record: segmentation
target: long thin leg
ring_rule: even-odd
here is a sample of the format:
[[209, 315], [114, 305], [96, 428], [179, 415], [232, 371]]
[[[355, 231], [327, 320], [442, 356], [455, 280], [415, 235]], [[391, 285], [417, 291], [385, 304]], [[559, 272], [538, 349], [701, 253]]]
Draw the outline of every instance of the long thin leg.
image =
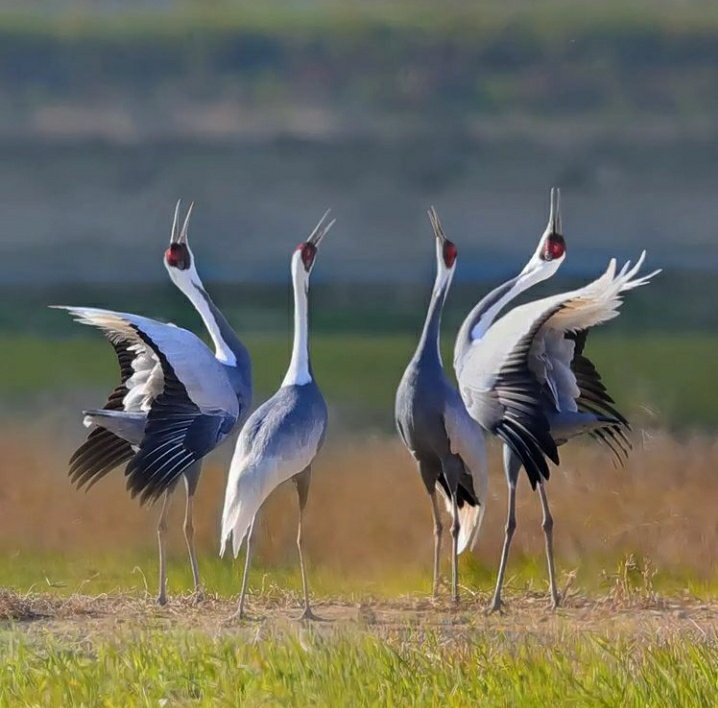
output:
[[311, 480], [311, 469], [308, 467], [302, 472], [294, 477], [298, 495], [299, 515], [298, 521], [297, 544], [302, 580], [304, 599], [304, 610], [299, 619], [304, 620], [314, 620], [318, 619], [311, 610], [309, 598], [308, 584], [306, 574], [306, 570], [303, 557], [303, 540], [302, 536], [303, 516], [304, 509], [307, 501], [310, 482]]
[[200, 594], [202, 589], [201, 585], [195, 546], [194, 541], [193, 510], [193, 495], [187, 494], [185, 517], [183, 529], [189, 555], [193, 577], [194, 591], [196, 594]]
[[502, 588], [512, 539], [516, 528], [516, 486], [521, 465], [519, 460], [508, 447], [504, 445], [504, 465], [508, 488], [508, 507], [504, 541], [494, 595], [488, 610], [490, 613], [501, 611], [503, 603], [501, 597]]
[[167, 581], [166, 568], [165, 536], [167, 529], [167, 516], [171, 491], [167, 490], [165, 493], [159, 518], [157, 530], [159, 557], [159, 590], [157, 600], [158, 605], [165, 605], [167, 601], [166, 588]]
[[244, 610], [244, 606], [248, 582], [253, 536], [256, 518], [256, 516], [251, 523], [247, 534], [245, 554], [245, 561], [239, 604], [238, 609], [235, 616], [239, 619], [243, 619], [245, 617]]
[[556, 583], [555, 570], [553, 547], [553, 519], [549, 507], [546, 492], [543, 483], [539, 482], [538, 489], [541, 502], [543, 515], [542, 526], [545, 537], [545, 545], [548, 569], [552, 609], [556, 609], [560, 603], [560, 598]]
[[432, 594], [435, 600], [438, 596], [439, 588], [440, 556], [443, 526], [442, 525], [436, 492], [431, 491], [430, 496], [432, 506], [433, 522], [434, 549], [433, 566], [433, 577]]
[[196, 551], [194, 541], [193, 508], [193, 501], [201, 468], [197, 462], [198, 466], [187, 471], [184, 476], [186, 495], [186, 505], [184, 523], [183, 527], [185, 539], [188, 550], [192, 572], [195, 596], [199, 597], [202, 591]]
[[459, 600], [458, 581], [458, 543], [460, 528], [459, 512], [456, 492], [452, 492], [452, 524], [451, 528], [452, 544], [452, 598], [453, 602], [458, 604]]

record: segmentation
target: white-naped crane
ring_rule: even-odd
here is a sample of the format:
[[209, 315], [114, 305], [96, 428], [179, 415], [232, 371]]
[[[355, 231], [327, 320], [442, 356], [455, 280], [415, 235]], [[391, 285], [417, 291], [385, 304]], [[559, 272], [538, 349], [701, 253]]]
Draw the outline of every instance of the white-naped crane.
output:
[[[546, 458], [559, 463], [557, 447], [577, 435], [588, 434], [607, 445], [619, 461], [625, 459], [630, 448], [628, 421], [616, 409], [594, 365], [584, 354], [586, 339], [590, 329], [618, 316], [623, 293], [647, 283], [659, 270], [643, 276], [638, 275], [645, 258], [645, 251], [633, 268], [627, 262], [618, 273], [615, 258], [601, 277], [582, 288], [518, 306], [496, 320], [497, 315], [514, 297], [551, 271], [529, 263], [520, 276], [490, 294], [475, 308], [461, 327], [455, 350], [455, 365], [460, 392], [470, 414], [487, 430], [498, 436], [504, 442], [504, 469], [508, 485], [508, 512], [504, 543], [495, 591], [489, 611], [501, 610], [501, 593], [511, 540], [516, 526], [515, 512], [516, 486], [521, 468], [525, 469], [533, 489], [538, 489], [542, 510], [552, 607], [557, 607], [560, 601], [555, 575], [553, 551], [553, 522], [544, 485], [550, 474]], [[565, 255], [556, 195], [552, 202], [552, 219], [539, 247], [544, 260], [554, 264]]]
[[311, 465], [324, 442], [328, 415], [325, 401], [315, 381], [310, 360], [308, 337], [308, 304], [309, 282], [319, 246], [334, 222], [326, 223], [327, 211], [307, 239], [298, 245], [291, 259], [291, 273], [294, 296], [294, 333], [292, 354], [288, 370], [278, 391], [251, 415], [242, 429], [237, 441], [228, 477], [222, 519], [220, 556], [224, 555], [230, 541], [235, 559], [246, 537], [246, 554], [237, 617], [243, 618], [251, 555], [252, 539], [257, 512], [274, 489], [287, 480], [293, 479], [298, 496], [299, 513], [297, 542], [304, 597], [304, 609], [301, 619], [317, 619], [311, 610], [302, 544], [302, 522], [311, 479]]
[[451, 531], [452, 543], [452, 600], [458, 603], [458, 555], [475, 544], [485, 510], [488, 482], [483, 430], [469, 415], [456, 388], [445, 376], [440, 350], [440, 328], [442, 312], [455, 270], [458, 252], [455, 245], [446, 237], [436, 212], [433, 208], [429, 214], [435, 237], [437, 270], [429, 307], [418, 346], [401, 380], [396, 394], [395, 419], [400, 437], [416, 461], [425, 487], [431, 499], [434, 529], [433, 596], [438, 596], [440, 554], [442, 526], [436, 495], [437, 487], [452, 517]]
[[159, 605], [167, 602], [165, 538], [170, 497], [179, 479], [184, 478], [186, 493], [184, 529], [196, 594], [202, 593], [194, 540], [193, 501], [200, 475], [203, 458], [223, 441], [247, 417], [251, 403], [251, 364], [248, 352], [206, 291], [198, 274], [188, 239], [190, 207], [180, 229], [178, 201], [175, 211], [169, 246], [164, 255], [164, 262], [171, 279], [198, 311], [214, 344], [214, 353], [194, 334], [182, 328], [137, 315], [85, 307], [64, 307], [78, 322], [100, 329], [113, 346], [119, 362], [121, 383], [112, 391], [104, 408], [84, 411], [84, 424], [92, 429], [85, 443], [79, 447], [70, 460], [70, 478], [77, 487], [88, 489], [119, 465], [126, 463], [127, 486], [133, 498], [139, 494], [142, 503], [164, 496], [157, 530], [159, 551]]

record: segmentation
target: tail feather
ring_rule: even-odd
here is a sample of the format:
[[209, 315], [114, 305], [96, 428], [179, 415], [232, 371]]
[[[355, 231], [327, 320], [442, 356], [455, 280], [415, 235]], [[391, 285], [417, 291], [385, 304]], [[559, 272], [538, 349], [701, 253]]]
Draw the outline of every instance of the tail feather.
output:
[[85, 427], [97, 426], [105, 429], [117, 436], [135, 445], [139, 444], [143, 436], [147, 418], [145, 413], [135, 413], [102, 409], [83, 410], [83, 423]]
[[483, 504], [472, 506], [468, 504], [459, 509], [460, 529], [458, 543], [458, 553], [460, 554], [467, 550], [472, 550], [474, 547], [478, 538], [485, 511], [485, 505]]
[[256, 515], [269, 493], [266, 485], [262, 484], [262, 474], [256, 466], [245, 467], [241, 460], [230, 469], [222, 518], [220, 557], [223, 557], [231, 537], [233, 557], [237, 557], [249, 529]]
[[[458, 540], [458, 554], [463, 553], [467, 549], [471, 550], [475, 545], [478, 538], [485, 511], [485, 503], [471, 503], [465, 500], [463, 504], [459, 507], [459, 518], [460, 528]], [[451, 498], [441, 484], [437, 486], [448, 513], [451, 514], [452, 510]]]

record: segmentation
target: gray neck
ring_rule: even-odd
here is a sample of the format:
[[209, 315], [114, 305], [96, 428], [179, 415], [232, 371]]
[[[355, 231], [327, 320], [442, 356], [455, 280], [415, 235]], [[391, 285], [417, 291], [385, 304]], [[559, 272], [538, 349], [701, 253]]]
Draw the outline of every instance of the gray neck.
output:
[[441, 319], [445, 302], [451, 282], [451, 273], [438, 271], [429, 306], [418, 346], [414, 358], [423, 363], [431, 363], [443, 367], [440, 349], [440, 335]]

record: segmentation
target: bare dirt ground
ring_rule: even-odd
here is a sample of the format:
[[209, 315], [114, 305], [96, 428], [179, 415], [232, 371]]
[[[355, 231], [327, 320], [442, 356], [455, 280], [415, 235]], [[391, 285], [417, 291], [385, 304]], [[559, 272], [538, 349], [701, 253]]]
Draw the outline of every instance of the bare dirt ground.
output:
[[646, 597], [618, 598], [613, 594], [591, 597], [574, 594], [567, 598], [565, 606], [555, 611], [549, 609], [544, 594], [508, 595], [505, 613], [488, 615], [483, 612], [489, 597], [465, 597], [457, 609], [445, 600], [433, 601], [424, 597], [401, 597], [394, 600], [365, 600], [359, 603], [338, 599], [318, 599], [313, 608], [322, 621], [308, 623], [296, 621], [301, 609], [299, 598], [294, 596], [252, 597], [248, 605], [249, 619], [234, 619], [235, 601], [211, 596], [198, 600], [192, 596], [176, 597], [164, 607], [157, 606], [152, 599], [126, 595], [72, 596], [65, 598], [44, 594], [22, 595], [7, 591], [0, 594], [0, 627], [17, 631], [30, 637], [49, 634], [70, 639], [105, 639], [128, 632], [159, 631], [193, 631], [215, 636], [234, 633], [255, 636], [293, 628], [311, 628], [317, 632], [330, 634], [343, 631], [358, 631], [383, 638], [415, 636], [419, 637], [428, 632], [458, 640], [470, 640], [472, 636], [489, 633], [505, 639], [533, 634], [547, 640], [569, 634], [588, 632], [606, 638], [659, 642], [679, 636], [699, 640], [718, 637], [718, 601], [704, 602], [691, 598]]

